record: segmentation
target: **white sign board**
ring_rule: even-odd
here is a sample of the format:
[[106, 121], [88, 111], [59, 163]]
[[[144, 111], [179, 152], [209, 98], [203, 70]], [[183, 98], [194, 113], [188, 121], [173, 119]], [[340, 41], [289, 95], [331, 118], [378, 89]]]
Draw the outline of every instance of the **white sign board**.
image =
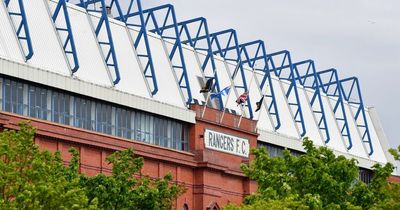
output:
[[204, 138], [205, 148], [215, 150], [231, 154], [244, 157], [249, 157], [250, 147], [249, 140], [235, 136], [230, 135], [206, 129], [204, 134]]

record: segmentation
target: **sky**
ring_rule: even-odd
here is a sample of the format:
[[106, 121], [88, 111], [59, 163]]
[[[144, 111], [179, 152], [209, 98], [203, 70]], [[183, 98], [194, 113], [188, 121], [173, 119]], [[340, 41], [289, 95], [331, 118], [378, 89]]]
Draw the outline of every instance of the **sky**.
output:
[[330, 68], [336, 68], [341, 78], [355, 76], [359, 78], [364, 102], [367, 107], [372, 106], [376, 108], [391, 147], [400, 146], [400, 126], [396, 119], [400, 119], [400, 67], [400, 0], [394, 0], [294, 0], [200, 0], [143, 0], [142, 5], [144, 9], [163, 4], [174, 4], [178, 21], [199, 17], [206, 17], [211, 32], [231, 28], [236, 29], [240, 43], [261, 39], [265, 42], [268, 53], [285, 49], [290, 51], [294, 61], [309, 59], [314, 60], [317, 69], [322, 70]]

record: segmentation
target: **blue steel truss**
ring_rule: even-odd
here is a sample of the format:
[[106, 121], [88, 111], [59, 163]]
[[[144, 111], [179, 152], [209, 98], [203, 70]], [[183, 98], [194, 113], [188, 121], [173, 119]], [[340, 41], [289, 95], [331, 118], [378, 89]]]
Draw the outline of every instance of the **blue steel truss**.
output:
[[[172, 67], [177, 77], [179, 86], [184, 94], [186, 93], [186, 103], [189, 104], [192, 102], [192, 96], [188, 76], [185, 62], [180, 38], [178, 28], [175, 12], [173, 6], [169, 4], [164, 5], [148, 9], [142, 11], [144, 18], [144, 25], [146, 29], [161, 36], [165, 40], [170, 40], [174, 43], [172, 49], [167, 48], [169, 55], [169, 60], [171, 61]], [[133, 13], [126, 14], [123, 18], [128, 19], [134, 17], [141, 14], [138, 12], [131, 12]], [[171, 26], [169, 25], [173, 26], [173, 30], [167, 30], [166, 26]]]
[[[232, 75], [232, 81], [236, 78], [237, 75], [240, 75], [242, 84], [235, 83], [235, 88], [240, 89], [244, 92], [248, 92], [248, 87], [244, 70], [243, 63], [241, 59], [241, 54], [238, 40], [237, 35], [235, 30], [231, 29], [228, 29], [223, 31], [217, 32], [210, 34], [211, 38], [211, 43], [213, 47], [213, 53], [218, 55], [228, 61], [233, 61], [237, 63], [237, 66], [234, 71]], [[247, 97], [247, 104], [244, 106], [247, 106], [249, 114], [249, 118], [252, 119], [254, 117], [252, 109], [250, 97]]]
[[310, 60], [307, 60], [299, 62], [293, 64], [299, 82], [303, 87], [308, 88], [315, 89], [312, 98], [311, 96], [310, 104], [315, 117], [316, 117], [318, 127], [323, 134], [325, 143], [330, 142], [330, 136], [324, 108], [321, 92], [321, 86], [320, 81], [317, 74], [315, 66], [314, 61]]
[[[263, 95], [269, 100], [266, 100], [267, 105], [269, 114], [274, 118], [274, 125], [275, 129], [279, 129], [281, 125], [276, 101], [275, 97], [275, 93], [273, 88], [272, 81], [268, 67], [268, 58], [267, 56], [264, 42], [260, 40], [255, 41], [239, 45], [241, 59], [242, 65], [247, 65], [255, 71], [261, 71], [264, 75], [260, 87], [261, 91], [267, 93]], [[236, 46], [224, 49], [227, 50], [236, 50]], [[270, 89], [264, 91], [265, 87]], [[269, 84], [266, 86], [266, 82]]]
[[[145, 21], [141, 4], [141, 0], [129, 0], [129, 4], [125, 4], [127, 5], [124, 12], [118, 0], [111, 0], [110, 6], [112, 9], [115, 5], [118, 15], [115, 19], [119, 20], [125, 23], [127, 27], [138, 31], [138, 35], [134, 38], [133, 44], [142, 67], [143, 73], [145, 77], [150, 89], [153, 96], [157, 94], [158, 90], [158, 85], [156, 77], [155, 70], [153, 62], [152, 55], [148, 38]], [[132, 14], [132, 16], [128, 16]]]
[[[179, 22], [177, 25], [180, 39], [182, 44], [186, 44], [189, 45], [196, 50], [199, 51], [205, 52], [206, 54], [205, 58], [199, 57], [201, 68], [205, 75], [207, 79], [214, 78], [214, 84], [212, 92], [220, 92], [221, 88], [220, 87], [218, 76], [216, 72], [216, 67], [214, 57], [211, 46], [211, 40], [208, 27], [207, 20], [202, 17], [197, 18]], [[175, 25], [167, 25], [159, 29], [166, 31], [175, 29]], [[223, 103], [222, 98], [220, 94], [217, 95], [218, 99], [219, 109], [222, 110], [223, 108]], [[208, 68], [210, 65], [212, 72], [207, 72]], [[208, 75], [213, 75], [211, 76], [206, 76]], [[198, 38], [202, 37], [202, 39]]]
[[341, 88], [343, 92], [343, 95], [345, 99], [351, 106], [355, 106], [357, 111], [354, 115], [354, 118], [361, 135], [363, 143], [368, 145], [369, 150], [368, 155], [372, 155], [374, 151], [369, 130], [363, 102], [361, 94], [361, 91], [359, 83], [358, 78], [354, 77], [349, 77], [351, 78], [344, 79], [340, 81], [341, 85]]
[[[89, 12], [93, 12], [100, 13], [101, 17], [95, 29], [95, 33], [97, 37], [99, 45], [101, 46], [102, 50], [106, 51], [104, 55], [105, 62], [109, 70], [115, 72], [115, 78], [113, 82], [115, 86], [120, 80], [120, 76], [116, 54], [110, 25], [107, 12], [107, 6], [105, 0], [80, 0], [80, 3], [76, 5], [83, 7]], [[107, 40], [103, 41], [99, 40], [99, 35], [103, 28], [106, 30]], [[95, 4], [100, 1], [101, 8], [97, 9]]]
[[[16, 32], [16, 34], [23, 51], [24, 51], [25, 56], [25, 60], [29, 60], [33, 55], [34, 53], [32, 45], [32, 41], [30, 36], [28, 24], [26, 15], [24, 7], [23, 0], [14, 0], [18, 5], [18, 10], [20, 11], [10, 11], [9, 5], [11, 1], [12, 0], [5, 0], [5, 4], [7, 8], [9, 15], [11, 18], [14, 25], [16, 21], [17, 22], [19, 23], [15, 26]], [[15, 17], [15, 22], [12, 17]], [[26, 49], [22, 46], [25, 46], [26, 44]]]
[[300, 131], [300, 136], [303, 137], [306, 133], [306, 129], [303, 115], [301, 106], [296, 82], [298, 77], [294, 68], [289, 51], [285, 50], [266, 55], [268, 58], [269, 71], [274, 72], [279, 79], [284, 80], [290, 81], [290, 85], [286, 91], [285, 95], [288, 101], [289, 106], [292, 111], [294, 115], [293, 116], [294, 120]]
[[336, 103], [333, 108], [333, 111], [340, 130], [342, 136], [348, 141], [347, 149], [349, 150], [353, 147], [352, 141], [345, 110], [343, 88], [341, 87], [341, 83], [338, 76], [336, 69], [330, 69], [322, 71], [317, 73], [321, 86], [321, 88], [327, 96], [335, 97], [337, 99]]
[[[79, 63], [73, 34], [68, 11], [66, 3], [69, 0], [59, 0], [55, 9], [52, 16], [52, 19], [56, 27], [56, 29], [61, 40], [64, 37], [66, 39], [62, 40], [63, 44], [63, 49], [66, 55], [71, 68], [72, 73], [75, 73], [79, 68]], [[57, 26], [57, 20], [59, 17], [65, 21], [65, 26]], [[68, 55], [72, 56], [72, 63], [69, 58]], [[66, 36], [62, 35], [66, 33]], [[61, 12], [62, 9], [62, 14]], [[59, 16], [64, 16], [62, 17]]]
[[[211, 92], [220, 92], [221, 90], [217, 73], [216, 68], [214, 57], [212, 50], [211, 40], [208, 27], [207, 20], [202, 17], [197, 18], [181, 22], [178, 23], [178, 27], [180, 39], [183, 44], [188, 44], [196, 50], [205, 52], [207, 54], [203, 60], [200, 56], [199, 59], [201, 64], [201, 68], [205, 75], [213, 75], [211, 76], [206, 76], [206, 79], [214, 78], [214, 86]], [[220, 110], [224, 109], [223, 108], [223, 103], [221, 94], [218, 94], [218, 105]], [[207, 74], [208, 66], [212, 66], [211, 67], [212, 72]], [[205, 42], [202, 42], [198, 37], [205, 37]]]

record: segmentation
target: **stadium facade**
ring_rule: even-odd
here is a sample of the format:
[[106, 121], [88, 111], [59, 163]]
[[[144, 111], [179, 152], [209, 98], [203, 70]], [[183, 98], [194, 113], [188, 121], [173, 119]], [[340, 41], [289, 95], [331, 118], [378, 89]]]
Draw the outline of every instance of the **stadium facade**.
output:
[[177, 209], [217, 209], [229, 202], [240, 203], [244, 197], [255, 190], [256, 184], [250, 181], [240, 172], [239, 164], [251, 161], [250, 148], [266, 146], [272, 155], [280, 155], [285, 147], [295, 153], [302, 153], [302, 138], [310, 137], [316, 145], [330, 147], [336, 154], [358, 159], [361, 180], [368, 181], [371, 177], [371, 166], [377, 163], [395, 162], [388, 153], [388, 143], [375, 110], [364, 105], [358, 79], [354, 77], [341, 79], [335, 69], [320, 70], [315, 68], [314, 60], [292, 61], [290, 51], [268, 52], [262, 40], [241, 43], [235, 30], [231, 29], [215, 32], [209, 31], [206, 18], [177, 21], [173, 5], [164, 5], [153, 8], [142, 8], [139, 0], [117, 1], [89, 0], [0, 0], [0, 125], [4, 128], [17, 129], [17, 122], [28, 118], [39, 131], [35, 140], [42, 148], [62, 151], [64, 159], [67, 163], [70, 157], [66, 151], [72, 146], [79, 149], [81, 156], [81, 171], [92, 176], [100, 172], [109, 173], [110, 167], [105, 160], [106, 156], [117, 150], [133, 148], [136, 154], [146, 158], [142, 173], [154, 177], [159, 177], [169, 172], [173, 174], [176, 181], [185, 184], [189, 190], [174, 203]]

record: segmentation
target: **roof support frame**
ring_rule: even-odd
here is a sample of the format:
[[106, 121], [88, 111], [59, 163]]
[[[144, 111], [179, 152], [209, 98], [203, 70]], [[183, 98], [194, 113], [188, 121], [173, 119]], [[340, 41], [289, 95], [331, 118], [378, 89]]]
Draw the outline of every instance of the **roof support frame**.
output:
[[[118, 84], [120, 80], [120, 76], [118, 64], [112, 34], [107, 11], [108, 6], [104, 0], [80, 0], [80, 3], [76, 5], [85, 8], [87, 12], [94, 12], [100, 14], [100, 20], [94, 28], [98, 43], [101, 47], [104, 58], [106, 65], [110, 71], [114, 71], [115, 75], [115, 79], [113, 81], [114, 85]], [[107, 41], [99, 41], [99, 35], [104, 26], [104, 30], [105, 29], [107, 37]], [[100, 1], [101, 7], [99, 11], [97, 8], [92, 9], [88, 7]], [[106, 53], [103, 52], [106, 51]]]
[[[63, 49], [64, 52], [70, 65], [71, 71], [73, 73], [77, 72], [79, 68], [79, 62], [76, 49], [75, 43], [69, 16], [68, 9], [67, 5], [65, 4], [70, 0], [59, 0], [55, 9], [52, 15], [52, 19], [54, 23], [55, 28], [62, 43]], [[59, 26], [57, 26], [57, 19], [62, 15], [65, 21], [65, 27]], [[61, 40], [63, 36], [60, 34], [64, 34], [63, 33], [67, 34], [64, 40]], [[68, 56], [68, 55], [72, 56], [72, 63], [71, 61]]]
[[[144, 19], [144, 27], [148, 30], [159, 35], [163, 40], [169, 40], [173, 42], [173, 46], [172, 49], [167, 49], [170, 62], [171, 62], [173, 70], [177, 78], [177, 81], [182, 93], [187, 93], [183, 95], [185, 95], [187, 104], [190, 104], [193, 100], [190, 86], [182, 47], [174, 8], [171, 4], [167, 4], [144, 10], [137, 12], [130, 12], [119, 18], [120, 19], [124, 18], [124, 19], [128, 20], [128, 19], [142, 14]], [[166, 30], [165, 26], [171, 25], [173, 28], [173, 32], [170, 36], [165, 34]]]
[[[320, 80], [319, 81], [315, 66], [314, 61], [310, 60], [307, 60], [299, 62], [293, 64], [295, 72], [296, 70], [297, 79], [302, 86], [306, 88], [310, 88], [314, 90], [313, 96], [310, 101], [311, 108], [317, 121], [317, 125], [320, 131], [324, 133], [324, 142], [326, 143], [330, 141], [330, 135], [325, 112], [325, 108], [323, 104]], [[301, 72], [302, 66], [306, 66], [306, 72]], [[310, 81], [311, 79], [311, 85]]]
[[[12, 0], [5, 0], [5, 4], [9, 15], [13, 23], [13, 24], [17, 38], [19, 41], [20, 46], [23, 52], [25, 57], [25, 61], [31, 59], [34, 54], [31, 37], [30, 35], [28, 23], [25, 11], [23, 0], [13, 0], [18, 3], [18, 7], [19, 11], [10, 11], [9, 5], [11, 1]], [[19, 17], [20, 19], [19, 24], [15, 26], [15, 23], [12, 17]]]
[[[333, 108], [333, 112], [338, 126], [339, 126], [339, 130], [343, 138], [347, 140], [348, 143], [347, 148], [349, 151], [353, 146], [352, 139], [348, 124], [345, 108], [343, 90], [341, 87], [341, 83], [338, 77], [337, 70], [332, 68], [327, 70], [317, 72], [318, 80], [320, 81], [321, 87], [324, 93], [328, 96], [335, 97], [337, 101]], [[324, 82], [323, 75], [327, 75], [328, 80]]]

